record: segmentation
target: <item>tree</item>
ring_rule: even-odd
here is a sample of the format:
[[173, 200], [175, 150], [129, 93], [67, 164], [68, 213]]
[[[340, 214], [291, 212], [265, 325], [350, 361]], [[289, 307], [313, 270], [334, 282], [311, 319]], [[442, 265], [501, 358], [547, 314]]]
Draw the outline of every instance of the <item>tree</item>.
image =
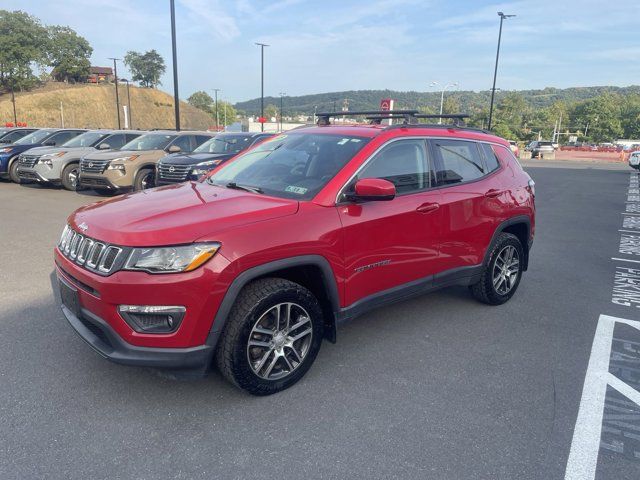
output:
[[142, 54], [134, 51], [128, 51], [124, 58], [124, 62], [132, 73], [132, 79], [139, 82], [143, 87], [154, 88], [161, 84], [160, 80], [160, 76], [165, 72], [166, 68], [163, 58], [155, 49], [153, 49]]
[[31, 69], [31, 64], [42, 64], [46, 62], [45, 52], [48, 38], [46, 29], [41, 25], [38, 19], [20, 11], [11, 12], [6, 10], [0, 10], [0, 86], [6, 89], [29, 88], [38, 81]]
[[277, 118], [278, 116], [278, 109], [275, 105], [271, 104], [270, 104], [264, 107], [264, 115], [267, 121], [270, 122], [272, 118]]
[[[229, 102], [223, 101], [218, 101], [218, 109], [219, 125], [230, 125], [236, 121], [237, 113], [234, 107]], [[212, 115], [215, 116], [215, 108]]]
[[192, 94], [187, 100], [189, 104], [211, 115], [214, 115], [214, 108], [213, 104], [215, 103], [213, 98], [209, 94], [204, 91], [197, 91]]
[[57, 80], [74, 81], [82, 81], [89, 75], [90, 63], [89, 59], [93, 51], [88, 41], [84, 38], [78, 35], [75, 31], [68, 27], [60, 26], [52, 26], [47, 28], [49, 38], [47, 48], [48, 65], [54, 68], [52, 74]]
[[588, 126], [588, 132], [586, 138], [595, 142], [608, 142], [621, 137], [624, 132], [622, 124], [622, 119], [623, 97], [617, 94], [606, 92], [597, 97], [578, 103], [575, 108], [574, 113], [575, 122], [580, 125]]

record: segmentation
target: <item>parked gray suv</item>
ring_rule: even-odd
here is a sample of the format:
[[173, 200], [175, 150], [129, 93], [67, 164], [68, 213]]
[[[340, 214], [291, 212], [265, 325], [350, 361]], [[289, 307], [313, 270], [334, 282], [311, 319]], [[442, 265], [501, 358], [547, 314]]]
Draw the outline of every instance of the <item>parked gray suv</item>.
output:
[[80, 159], [86, 155], [97, 151], [118, 150], [125, 144], [144, 133], [139, 131], [96, 130], [86, 132], [72, 139], [58, 147], [39, 147], [31, 149], [19, 156], [18, 163], [18, 175], [22, 183], [34, 182], [46, 184], [62, 185], [65, 189], [74, 191], [78, 189], [79, 166]]

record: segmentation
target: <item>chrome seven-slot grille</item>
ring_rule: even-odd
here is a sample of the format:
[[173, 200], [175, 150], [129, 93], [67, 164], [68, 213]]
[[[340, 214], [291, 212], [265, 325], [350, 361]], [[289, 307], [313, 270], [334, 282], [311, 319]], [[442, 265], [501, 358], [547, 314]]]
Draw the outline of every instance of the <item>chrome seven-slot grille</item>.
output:
[[123, 249], [119, 247], [111, 245], [92, 239], [76, 232], [67, 225], [62, 234], [58, 247], [60, 251], [66, 258], [87, 269], [103, 275], [108, 275], [114, 271], [121, 262], [123, 254]]
[[179, 182], [186, 181], [188, 174], [192, 167], [191, 165], [170, 165], [159, 163], [158, 166], [159, 178], [166, 181]]
[[20, 155], [19, 160], [19, 166], [29, 168], [33, 168], [38, 161], [40, 157], [39, 155]]
[[81, 172], [90, 173], [102, 173], [107, 166], [110, 160], [89, 160], [83, 158], [80, 163]]

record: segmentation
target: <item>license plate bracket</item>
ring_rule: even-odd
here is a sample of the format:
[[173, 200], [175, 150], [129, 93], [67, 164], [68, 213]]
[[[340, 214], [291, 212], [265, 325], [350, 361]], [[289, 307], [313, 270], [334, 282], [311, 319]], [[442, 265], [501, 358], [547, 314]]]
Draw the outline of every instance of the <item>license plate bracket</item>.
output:
[[62, 303], [65, 307], [71, 311], [75, 316], [80, 317], [80, 303], [79, 299], [78, 290], [59, 277], [59, 286]]

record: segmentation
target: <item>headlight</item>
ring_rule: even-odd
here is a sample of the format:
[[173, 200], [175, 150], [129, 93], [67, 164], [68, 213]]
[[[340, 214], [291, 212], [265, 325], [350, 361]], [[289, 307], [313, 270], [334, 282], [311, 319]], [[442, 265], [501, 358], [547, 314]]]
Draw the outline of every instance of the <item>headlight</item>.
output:
[[0, 149], [0, 152], [4, 153], [8, 153], [12, 151], [14, 149], [11, 147], [7, 147]]
[[138, 155], [133, 155], [129, 156], [119, 157], [112, 160], [112, 162], [123, 162], [130, 161], [134, 160], [140, 156]]
[[123, 164], [115, 164], [111, 163], [107, 166], [107, 170], [117, 170], [123, 172], [125, 172], [125, 165]]
[[212, 161], [207, 161], [199, 163], [195, 165], [196, 169], [198, 167], [212, 166], [216, 165], [220, 163], [220, 160], [210, 160]]
[[199, 243], [190, 245], [161, 247], [153, 248], [134, 248], [129, 257], [124, 267], [127, 270], [139, 270], [146, 271], [150, 273], [170, 273], [191, 271], [206, 263], [209, 259], [213, 257], [220, 247], [220, 243], [215, 242], [209, 243]]

